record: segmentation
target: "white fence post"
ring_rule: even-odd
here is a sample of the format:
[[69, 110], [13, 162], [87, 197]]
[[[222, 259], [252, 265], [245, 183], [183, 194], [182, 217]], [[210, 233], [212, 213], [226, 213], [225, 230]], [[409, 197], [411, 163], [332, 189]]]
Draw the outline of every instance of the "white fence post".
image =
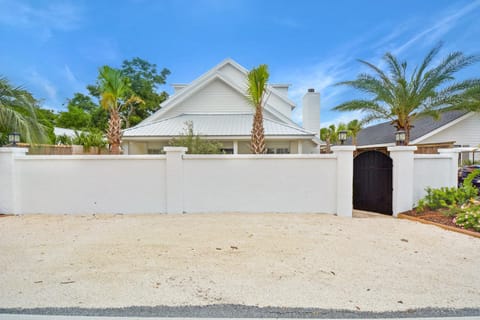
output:
[[392, 159], [393, 166], [392, 179], [392, 211], [395, 218], [400, 213], [413, 209], [414, 199], [413, 185], [414, 181], [414, 152], [418, 148], [415, 146], [395, 146], [393, 147], [388, 147], [388, 150]]
[[166, 213], [183, 213], [183, 176], [183, 156], [188, 149], [184, 147], [164, 147], [164, 151], [166, 152]]
[[15, 165], [15, 156], [20, 155], [26, 155], [28, 149], [24, 148], [0, 148], [0, 213], [9, 214], [18, 214], [18, 206], [20, 199], [18, 199], [17, 180]]
[[353, 153], [356, 148], [355, 146], [333, 146], [332, 149], [337, 158], [337, 179], [336, 183], [337, 187], [336, 194], [337, 199], [336, 200], [337, 215], [340, 216], [352, 217], [353, 205]]
[[449, 155], [451, 159], [450, 164], [450, 171], [449, 186], [452, 187], [456, 187], [458, 184], [458, 164], [459, 158], [458, 154], [462, 151], [460, 149], [452, 148], [448, 149], [438, 149], [439, 154]]

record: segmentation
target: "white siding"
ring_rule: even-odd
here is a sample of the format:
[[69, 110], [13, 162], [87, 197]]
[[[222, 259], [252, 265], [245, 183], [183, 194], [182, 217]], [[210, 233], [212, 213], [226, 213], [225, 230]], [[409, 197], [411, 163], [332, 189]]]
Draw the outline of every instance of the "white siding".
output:
[[457, 123], [426, 139], [419, 142], [420, 143], [435, 143], [453, 141], [459, 145], [466, 145], [474, 147], [480, 145], [480, 113], [476, 113], [471, 116]]
[[246, 75], [242, 72], [230, 64], [226, 64], [226, 65], [221, 68], [220, 68], [219, 72], [228, 79], [235, 83], [239, 86], [242, 87], [246, 86]]
[[252, 108], [249, 104], [245, 97], [222, 81], [218, 79], [216, 79], [201, 89], [197, 92], [162, 116], [162, 118], [167, 118], [184, 113], [227, 113], [252, 112]]

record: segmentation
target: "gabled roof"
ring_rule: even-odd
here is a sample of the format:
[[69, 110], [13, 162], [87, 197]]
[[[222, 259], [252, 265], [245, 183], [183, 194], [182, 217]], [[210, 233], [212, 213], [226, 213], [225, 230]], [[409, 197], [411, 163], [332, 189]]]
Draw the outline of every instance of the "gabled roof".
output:
[[[162, 115], [166, 113], [177, 104], [191, 96], [196, 92], [214, 80], [219, 79], [226, 83], [241, 94], [246, 97], [245, 88], [240, 86], [219, 71], [228, 64], [242, 73], [246, 76], [248, 74], [248, 70], [243, 67], [233, 60], [234, 59], [227, 58], [219, 64], [193, 81], [187, 86], [174, 94], [161, 104], [161, 108], [156, 112], [146, 119], [144, 121], [145, 123], [157, 120]], [[267, 88], [270, 93], [273, 94], [286, 103], [293, 109], [296, 106], [294, 102], [276, 89], [269, 85]], [[266, 110], [278, 116], [283, 120], [293, 124], [292, 120], [287, 117], [268, 105], [268, 101], [267, 100]]]
[[[410, 140], [412, 144], [418, 143], [431, 133], [438, 130], [442, 130], [456, 123], [466, 117], [470, 116], [472, 113], [465, 111], [452, 111], [441, 114], [440, 119], [436, 120], [431, 117], [423, 117], [418, 119], [413, 122], [413, 127], [410, 132]], [[357, 145], [362, 146], [381, 145], [395, 143], [395, 136], [396, 128], [389, 122], [385, 122], [365, 128], [358, 133], [357, 140]]]
[[[186, 126], [186, 122], [192, 121], [193, 125], [194, 133], [203, 136], [211, 137], [228, 136], [239, 136], [250, 137], [253, 119], [253, 114], [247, 113], [241, 113], [235, 114], [229, 113], [227, 114], [182, 114], [174, 117], [138, 125], [135, 127], [127, 129], [123, 131], [123, 138], [127, 139], [130, 137], [169, 137], [182, 135]], [[264, 117], [264, 128], [266, 137], [273, 136], [293, 136], [309, 138], [313, 138], [314, 134], [303, 129], [297, 126], [292, 126]]]

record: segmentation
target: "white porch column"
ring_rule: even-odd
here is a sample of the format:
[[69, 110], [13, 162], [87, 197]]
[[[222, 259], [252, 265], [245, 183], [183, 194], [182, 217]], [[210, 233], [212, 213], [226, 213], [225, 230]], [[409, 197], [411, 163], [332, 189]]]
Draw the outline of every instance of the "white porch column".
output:
[[236, 141], [233, 141], [233, 152], [234, 154], [238, 154], [238, 141], [234, 140]]
[[183, 156], [186, 152], [188, 148], [182, 147], [164, 147], [164, 151], [166, 152], [166, 213], [183, 213]]
[[297, 145], [297, 152], [298, 154], [302, 154], [303, 152], [302, 148], [303, 148], [302, 140], [298, 140]]
[[395, 218], [399, 213], [413, 209], [414, 203], [413, 196], [414, 162], [414, 152], [418, 148], [415, 146], [396, 146], [392, 147], [388, 147], [393, 166], [392, 171], [392, 211]]
[[340, 216], [352, 217], [353, 205], [353, 153], [356, 148], [355, 146], [333, 146], [331, 149], [337, 158], [337, 179], [336, 184], [337, 206], [337, 215]]
[[459, 148], [452, 148], [448, 149], [438, 149], [439, 154], [449, 155], [451, 159], [450, 163], [450, 167], [449, 174], [450, 172], [449, 185], [451, 187], [456, 187], [458, 184], [458, 162], [459, 154], [462, 150]]
[[18, 214], [20, 202], [19, 193], [17, 182], [17, 174], [15, 166], [15, 156], [25, 156], [28, 150], [27, 148], [0, 148], [0, 213], [7, 214]]

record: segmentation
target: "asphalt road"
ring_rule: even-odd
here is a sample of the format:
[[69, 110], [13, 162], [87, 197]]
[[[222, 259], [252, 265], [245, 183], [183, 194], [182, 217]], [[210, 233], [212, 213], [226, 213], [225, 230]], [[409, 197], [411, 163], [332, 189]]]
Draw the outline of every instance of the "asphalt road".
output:
[[294, 318], [317, 319], [383, 319], [408, 318], [467, 317], [472, 317], [480, 319], [480, 308], [451, 309], [445, 308], [430, 308], [414, 309], [406, 311], [378, 312], [327, 309], [303, 308], [262, 307], [238, 305], [211, 305], [209, 306], [182, 306], [178, 307], [164, 306], [146, 307], [148, 306], [139, 306], [120, 308], [107, 308], [103, 309], [85, 308], [35, 308], [31, 309], [23, 308], [0, 308], [0, 319], [19, 319], [21, 318], [11, 316], [18, 315], [31, 315], [101, 317], [160, 317], [169, 318], [173, 317], [178, 318]]

